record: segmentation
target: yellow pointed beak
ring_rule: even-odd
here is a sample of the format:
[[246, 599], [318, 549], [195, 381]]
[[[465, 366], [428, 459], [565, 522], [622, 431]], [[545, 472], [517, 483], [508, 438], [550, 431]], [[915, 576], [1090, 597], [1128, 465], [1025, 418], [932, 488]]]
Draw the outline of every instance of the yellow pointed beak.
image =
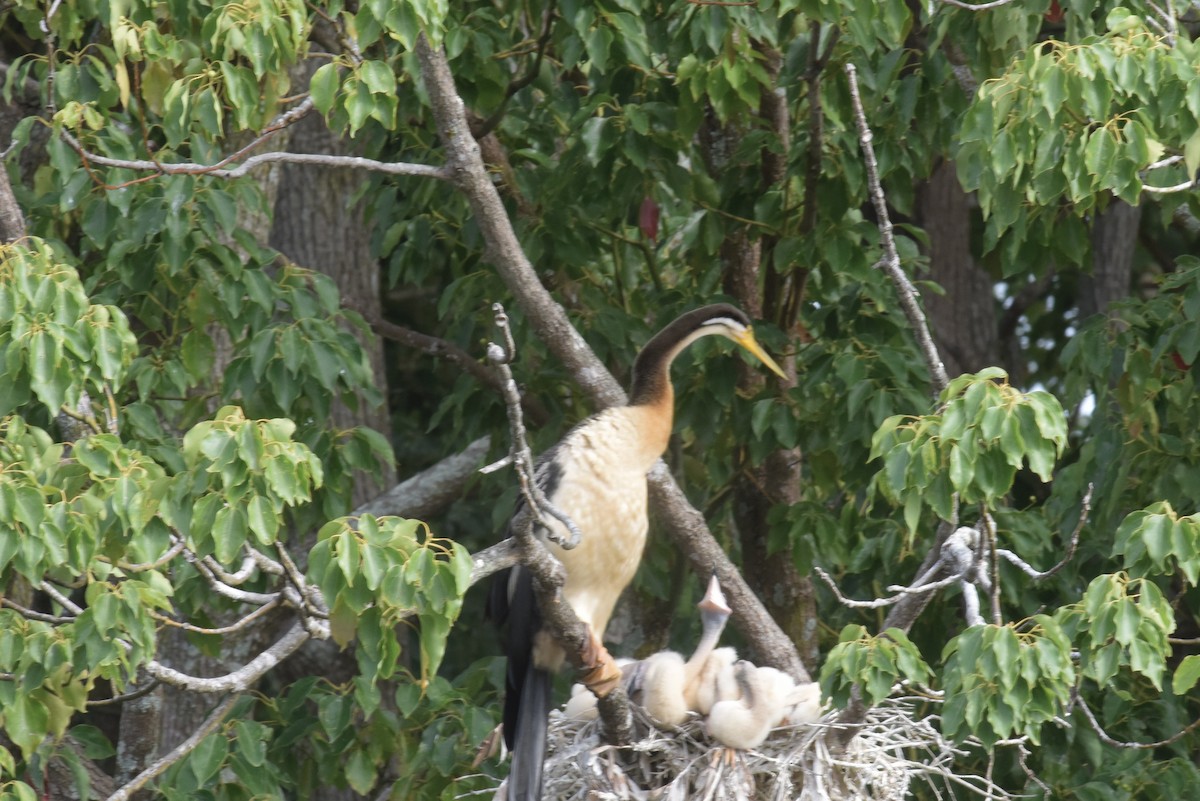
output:
[[767, 367], [781, 378], [787, 379], [787, 375], [783, 370], [765, 351], [757, 341], [751, 328], [747, 328], [734, 338], [735, 342], [755, 356]]

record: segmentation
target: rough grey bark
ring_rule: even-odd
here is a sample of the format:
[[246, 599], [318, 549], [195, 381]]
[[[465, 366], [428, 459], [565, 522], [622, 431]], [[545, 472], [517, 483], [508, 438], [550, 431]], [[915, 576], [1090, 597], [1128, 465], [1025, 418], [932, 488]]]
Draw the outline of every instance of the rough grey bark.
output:
[[7, 170], [0, 163], [0, 242], [9, 243], [21, 238], [25, 233], [25, 220], [14, 195]]
[[938, 166], [918, 192], [920, 223], [929, 238], [930, 278], [945, 290], [945, 294], [925, 293], [924, 301], [937, 346], [944, 360], [947, 374], [951, 376], [977, 371], [999, 361], [997, 324], [992, 279], [973, 259], [970, 243], [970, 198], [960, 187], [952, 161]]
[[1092, 273], [1081, 277], [1078, 295], [1080, 320], [1104, 311], [1112, 302], [1129, 296], [1133, 265], [1142, 208], [1114, 198], [1105, 210], [1094, 218], [1091, 234], [1092, 254]]

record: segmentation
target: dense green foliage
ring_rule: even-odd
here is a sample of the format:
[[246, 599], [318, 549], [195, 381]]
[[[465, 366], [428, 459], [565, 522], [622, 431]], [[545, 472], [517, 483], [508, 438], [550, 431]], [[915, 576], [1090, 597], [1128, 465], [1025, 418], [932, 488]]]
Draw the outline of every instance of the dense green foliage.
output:
[[[503, 765], [470, 763], [495, 720], [499, 668], [476, 589], [468, 593], [469, 554], [492, 542], [511, 508], [510, 477], [490, 476], [436, 521], [348, 516], [350, 484], [394, 454], [405, 474], [504, 426], [501, 401], [451, 363], [393, 352], [390, 432], [332, 425], [335, 404], [381, 403], [361, 337], [370, 330], [323, 274], [280, 260], [245, 222], [270, 209], [255, 176], [228, 178], [228, 158], [305, 94], [335, 132], [369, 158], [437, 165], [441, 155], [413, 47], [421, 31], [443, 46], [526, 254], [600, 357], [623, 376], [639, 342], [681, 310], [738, 291], [738, 256], [750, 251], [765, 347], [799, 368], [794, 388], [738, 390], [739, 365], [702, 342], [680, 359], [674, 470], [735, 557], [751, 535], [729, 527], [732, 486], [772, 451], [799, 448], [799, 498], [771, 509], [768, 544], [804, 575], [820, 564], [858, 599], [911, 581], [940, 521], [996, 520], [995, 544], [1044, 569], [1060, 560], [1094, 485], [1078, 551], [1054, 577], [1037, 582], [1005, 560], [997, 566], [1000, 618], [967, 626], [958, 590], [941, 592], [907, 634], [819, 592], [821, 686], [841, 706], [857, 683], [876, 701], [904, 680], [947, 693], [940, 726], [953, 739], [1028, 737], [1028, 768], [1062, 799], [1174, 798], [1200, 784], [1195, 733], [1154, 749], [1121, 750], [1104, 743], [1073, 704], [1078, 695], [1117, 740], [1165, 741], [1199, 715], [1200, 635], [1200, 414], [1200, 265], [1192, 258], [1195, 191], [1153, 192], [1186, 182], [1200, 164], [1200, 60], [1189, 19], [1164, 19], [1153, 4], [1014, 2], [983, 13], [936, 3], [765, 0], [754, 5], [608, 0], [500, 2], [111, 2], [0, 5], [6, 106], [35, 83], [44, 112], [17, 124], [6, 162], [30, 235], [0, 250], [0, 712], [0, 798], [33, 798], [52, 756], [107, 762], [115, 744], [89, 715], [88, 703], [128, 689], [161, 651], [168, 621], [191, 623], [190, 646], [214, 657], [230, 650], [218, 628], [247, 613], [247, 596], [214, 594], [211, 576], [237, 573], [248, 547], [301, 565], [291, 583], [260, 566], [240, 589], [261, 598], [304, 584], [284, 619], [351, 649], [354, 677], [268, 678], [154, 786], [160, 798], [305, 798], [321, 785], [398, 798], [447, 797], [493, 784]], [[921, 186], [947, 160], [973, 198], [971, 251], [994, 291], [981, 302], [1017, 312], [1006, 365], [975, 365], [934, 399], [927, 371], [883, 271], [844, 64], [856, 65], [903, 264], [919, 282], [927, 273], [934, 221], [921, 218]], [[493, 300], [511, 301], [463, 198], [439, 180], [372, 173], [362, 183], [392, 319], [481, 355]], [[1152, 287], [1079, 320], [1079, 288], [1093, 261], [1091, 229], [1115, 198], [1144, 206], [1135, 269]], [[518, 378], [545, 414], [532, 429], [538, 450], [591, 408], [517, 313]], [[693, 587], [667, 542], [653, 541], [637, 584], [638, 599], [680, 616], [676, 638], [688, 636]], [[995, 780], [1014, 791], [1038, 791], [1011, 748], [996, 747]]]

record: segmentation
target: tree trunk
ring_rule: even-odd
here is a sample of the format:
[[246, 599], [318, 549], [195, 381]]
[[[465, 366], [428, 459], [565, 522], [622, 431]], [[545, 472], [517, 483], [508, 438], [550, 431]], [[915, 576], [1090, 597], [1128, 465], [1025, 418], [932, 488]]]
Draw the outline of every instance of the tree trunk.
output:
[[945, 160], [918, 191], [919, 221], [929, 238], [930, 279], [945, 289], [945, 294], [924, 293], [926, 310], [938, 348], [945, 362], [947, 374], [952, 377], [965, 372], [975, 372], [998, 361], [997, 328], [992, 278], [973, 260], [970, 244], [970, 199], [958, 182], [953, 163]]
[[1114, 198], [1105, 210], [1095, 217], [1091, 233], [1092, 255], [1092, 273], [1081, 277], [1078, 297], [1081, 320], [1106, 310], [1110, 303], [1128, 296], [1142, 208]]

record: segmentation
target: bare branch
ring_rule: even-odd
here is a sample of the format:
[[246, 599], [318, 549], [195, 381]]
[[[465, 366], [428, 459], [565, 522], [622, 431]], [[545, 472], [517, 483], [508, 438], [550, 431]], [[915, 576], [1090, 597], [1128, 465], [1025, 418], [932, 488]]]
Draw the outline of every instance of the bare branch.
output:
[[250, 156], [235, 167], [227, 168], [219, 166], [230, 161], [234, 157], [228, 157], [215, 164], [207, 165], [190, 162], [164, 162], [140, 159], [116, 159], [87, 151], [76, 138], [64, 131], [62, 137], [77, 152], [87, 165], [115, 168], [165, 175], [205, 175], [225, 179], [238, 178], [263, 165], [275, 163], [302, 164], [368, 170], [387, 174], [412, 176], [448, 180], [446, 168], [429, 165], [400, 162], [383, 162], [362, 157], [325, 154], [312, 154], [270, 151]]
[[1142, 191], [1152, 194], [1169, 194], [1193, 190], [1197, 185], [1197, 181], [1194, 179], [1171, 186], [1161, 187], [1142, 184]]
[[[944, 578], [924, 584], [919, 580], [911, 586], [890, 585], [887, 590], [896, 594], [891, 597], [874, 599], [867, 601], [852, 599], [845, 596], [837, 586], [834, 579], [823, 569], [819, 567], [814, 567], [814, 571], [832, 590], [840, 603], [850, 608], [856, 608], [875, 609], [893, 605], [901, 601], [905, 596], [931, 593], [952, 585], [962, 579], [965, 571], [959, 572]], [[934, 566], [934, 571], [938, 570], [945, 564], [940, 559]]]
[[107, 801], [126, 801], [147, 783], [191, 752], [198, 744], [221, 724], [225, 717], [241, 697], [235, 694], [223, 699], [195, 732], [169, 753], [153, 763], [132, 780], [108, 797]]
[[278, 607], [281, 602], [277, 600], [257, 608], [241, 619], [230, 625], [216, 628], [207, 628], [176, 620], [153, 610], [149, 611], [149, 615], [165, 625], [182, 629], [193, 633], [223, 635], [236, 632], [245, 628], [269, 611]]
[[254, 604], [265, 604], [275, 602], [279, 597], [279, 593], [262, 593], [244, 590], [232, 586], [220, 580], [206, 563], [204, 559], [197, 558], [191, 551], [185, 549], [183, 553], [185, 559], [191, 563], [205, 579], [211, 588], [224, 597], [243, 603]]
[[469, 582], [472, 586], [496, 573], [520, 563], [517, 544], [513, 538], [507, 538], [502, 541], [472, 555], [473, 566]]
[[868, 125], [859, 92], [855, 66], [848, 62], [845, 67], [866, 167], [870, 195], [876, 212], [884, 255], [879, 264], [889, 276], [897, 292], [898, 298], [925, 360], [936, 395], [946, 388], [948, 380], [943, 361], [934, 342], [925, 316], [919, 305], [917, 291], [902, 269], [885, 196], [881, 185], [877, 162], [872, 143], [873, 135]]
[[1071, 536], [1066, 553], [1057, 564], [1045, 571], [1038, 571], [1027, 563], [1014, 553], [1005, 549], [997, 549], [997, 555], [1002, 556], [1020, 569], [1027, 575], [1038, 581], [1044, 580], [1058, 572], [1066, 566], [1076, 553], [1082, 528], [1089, 517], [1094, 484], [1090, 482], [1082, 500], [1080, 516]]
[[1015, 0], [993, 0], [978, 4], [972, 4], [964, 2], [961, 0], [938, 0], [946, 5], [958, 8], [975, 11], [982, 11], [997, 8], [1009, 4]]
[[151, 562], [143, 563], [132, 563], [118, 562], [118, 567], [127, 572], [138, 572], [155, 569], [159, 568], [168, 563], [176, 557], [181, 554], [185, 547], [184, 541], [180, 539], [175, 542], [163, 555]]
[[[582, 681], [597, 695], [599, 709], [607, 735], [614, 744], [625, 744], [632, 740], [632, 715], [624, 688], [619, 680], [620, 673], [608, 652], [596, 641], [596, 634], [580, 620], [571, 606], [561, 602], [561, 591], [565, 578], [563, 566], [533, 533], [535, 520], [546, 532], [546, 536], [565, 548], [574, 548], [583, 535], [570, 518], [551, 504], [537, 484], [532, 456], [526, 438], [519, 396], [509, 365], [515, 356], [515, 345], [503, 307], [498, 303], [493, 305], [495, 321], [504, 339], [505, 346], [489, 343], [487, 355], [501, 375], [510, 429], [510, 462], [518, 474], [525, 503], [510, 523], [521, 565], [530, 572], [543, 624], [562, 645], [571, 664], [585, 673]], [[558, 532], [546, 525], [545, 515], [553, 516], [567, 528], [571, 542], [565, 542]]]
[[49, 581], [42, 581], [36, 587], [47, 594], [64, 609], [70, 612], [72, 616], [77, 616], [83, 613], [83, 608], [76, 604], [58, 590], [56, 586]]
[[[504, 336], [506, 344], [502, 347], [490, 342], [488, 349], [488, 357], [502, 377], [501, 388], [507, 406], [510, 431], [510, 458], [517, 471], [525, 504], [523, 512], [534, 515], [535, 520], [545, 529], [547, 537], [565, 549], [577, 547], [582, 535], [576, 524], [545, 496], [535, 479], [533, 457], [526, 438], [526, 432], [521, 412], [520, 396], [509, 365], [515, 355], [515, 344], [504, 308], [497, 302], [492, 307], [496, 324]], [[569, 535], [565, 540], [556, 529], [546, 523], [545, 514], [553, 517], [565, 527]], [[517, 530], [523, 528], [523, 521], [519, 521], [514, 525]]]
[[1166, 739], [1149, 743], [1116, 740], [1103, 729], [1090, 708], [1077, 692], [1074, 699], [1074, 706], [1081, 710], [1100, 740], [1110, 746], [1125, 749], [1150, 750], [1168, 746], [1178, 741], [1200, 727], [1200, 719], [1195, 720], [1183, 729]]
[[145, 668], [148, 674], [161, 682], [195, 692], [208, 693], [240, 692], [249, 688], [266, 673], [296, 651], [313, 635], [298, 621], [275, 643], [242, 667], [223, 676], [207, 678], [190, 676], [153, 660], [146, 663]]
[[64, 624], [74, 622], [74, 615], [70, 616], [58, 616], [39, 612], [25, 607], [7, 597], [0, 597], [0, 606], [10, 608], [29, 620], [36, 620], [40, 622], [55, 624]]
[[[501, 390], [497, 375], [469, 353], [452, 342], [409, 329], [378, 317], [369, 319], [372, 330], [379, 336], [424, 353], [438, 359], [444, 359], [468, 374], [483, 386], [488, 387], [500, 394]], [[550, 417], [545, 408], [536, 398], [525, 397], [522, 401], [526, 415], [537, 424], [543, 423]]]
[[[212, 573], [215, 578], [230, 586], [240, 586], [254, 575], [258, 562], [249, 554], [243, 558], [242, 564], [236, 572], [232, 573], [227, 572], [224, 568], [215, 558], [208, 556], [202, 558], [203, 563]], [[252, 550], [247, 546], [247, 550]]]

